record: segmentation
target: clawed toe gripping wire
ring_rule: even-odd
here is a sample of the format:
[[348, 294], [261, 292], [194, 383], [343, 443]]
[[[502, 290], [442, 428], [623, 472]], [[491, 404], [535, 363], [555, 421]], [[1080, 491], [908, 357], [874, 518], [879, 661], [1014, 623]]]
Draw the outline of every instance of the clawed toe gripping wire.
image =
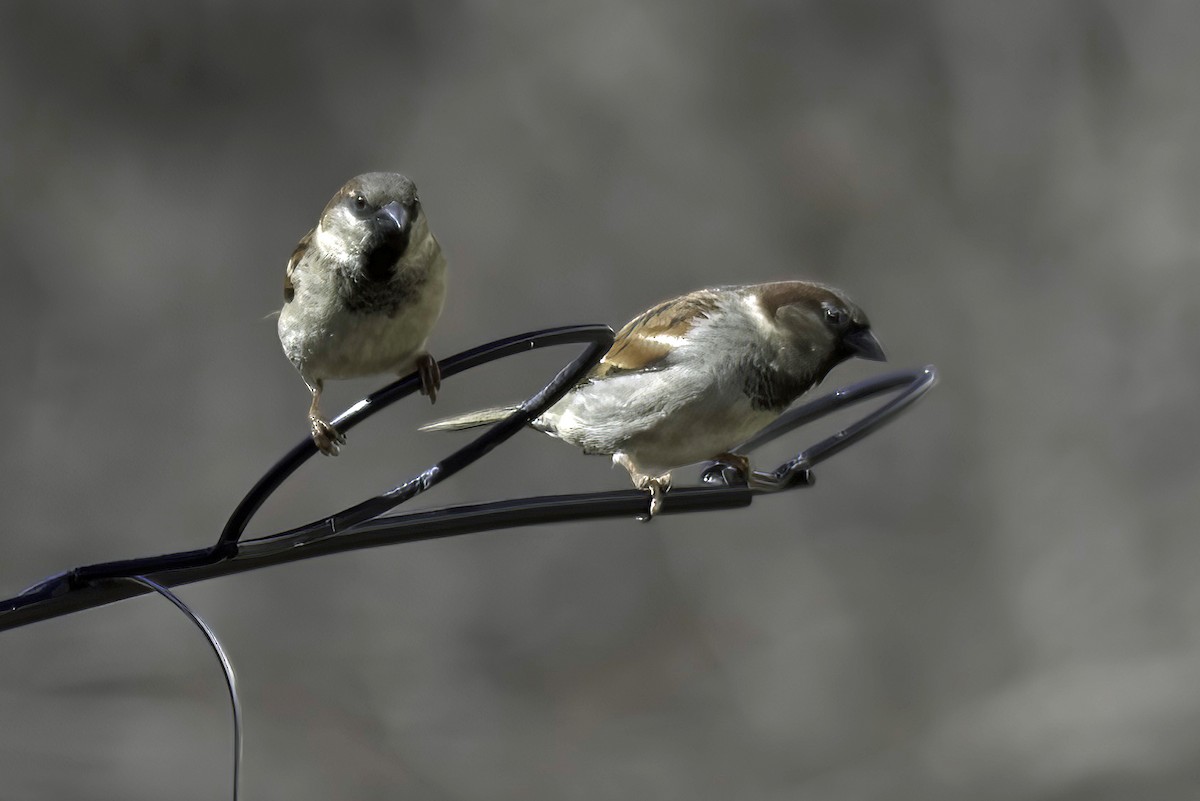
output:
[[[309, 436], [295, 446], [260, 478], [234, 510], [214, 546], [190, 551], [82, 566], [49, 577], [0, 604], [0, 631], [153, 592], [165, 595], [203, 630], [223, 665], [235, 712], [235, 799], [241, 743], [240, 716], [231, 667], [211, 630], [167, 588], [292, 561], [352, 550], [537, 524], [599, 518], [644, 516], [649, 505], [647, 492], [629, 490], [511, 499], [395, 515], [384, 514], [448, 478], [501, 445], [558, 400], [596, 364], [613, 343], [613, 329], [603, 325], [580, 325], [538, 331], [485, 344], [439, 362], [443, 380], [488, 362], [535, 349], [566, 344], [587, 344], [586, 349], [513, 413], [464, 446], [394, 489], [292, 530], [242, 541], [248, 522], [275, 490], [318, 450]], [[893, 398], [843, 429], [805, 449], [773, 471], [744, 475], [732, 465], [712, 463], [702, 471], [702, 486], [674, 487], [667, 497], [661, 515], [744, 507], [758, 495], [812, 485], [813, 467], [878, 429], [920, 398], [938, 379], [933, 365], [869, 378], [811, 401], [786, 413], [736, 451], [744, 454], [800, 426], [867, 399], [894, 391]], [[357, 403], [331, 422], [341, 434], [422, 387], [416, 372], [389, 385]]]

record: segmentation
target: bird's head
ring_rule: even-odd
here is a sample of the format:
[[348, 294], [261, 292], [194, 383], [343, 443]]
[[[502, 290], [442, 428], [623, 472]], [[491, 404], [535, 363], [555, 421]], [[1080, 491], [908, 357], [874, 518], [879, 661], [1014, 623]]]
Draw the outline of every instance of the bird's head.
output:
[[326, 205], [316, 231], [317, 245], [325, 252], [353, 269], [355, 273], [371, 281], [385, 282], [393, 278], [400, 264], [415, 243], [421, 242], [428, 233], [415, 185], [409, 178], [397, 173], [374, 172], [357, 176], [348, 181]]
[[797, 360], [814, 370], [816, 380], [821, 380], [837, 364], [854, 357], [877, 361], [887, 361], [882, 348], [872, 331], [866, 313], [837, 289], [813, 282], [789, 281], [761, 285], [757, 288], [764, 313], [776, 328]]

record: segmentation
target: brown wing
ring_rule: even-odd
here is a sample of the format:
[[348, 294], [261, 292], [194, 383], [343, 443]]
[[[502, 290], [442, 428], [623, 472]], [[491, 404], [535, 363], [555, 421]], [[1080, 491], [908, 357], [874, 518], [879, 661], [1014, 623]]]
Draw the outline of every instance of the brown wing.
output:
[[293, 301], [295, 292], [295, 284], [293, 278], [294, 271], [300, 260], [308, 249], [315, 231], [315, 228], [303, 236], [297, 245], [287, 264], [285, 274], [283, 289], [285, 303]]
[[632, 320], [617, 333], [612, 347], [587, 377], [593, 380], [628, 372], [656, 369], [672, 352], [672, 340], [684, 337], [697, 321], [704, 319], [718, 307], [720, 295], [712, 290], [699, 290], [655, 306]]

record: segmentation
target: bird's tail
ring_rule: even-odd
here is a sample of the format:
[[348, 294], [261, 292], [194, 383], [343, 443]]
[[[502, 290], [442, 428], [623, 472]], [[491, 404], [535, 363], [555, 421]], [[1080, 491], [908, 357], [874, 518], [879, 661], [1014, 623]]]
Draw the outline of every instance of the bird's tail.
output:
[[471, 412], [440, 420], [421, 426], [418, 430], [427, 432], [460, 430], [489, 425], [500, 421], [517, 411], [520, 406], [512, 405], [511, 406], [495, 407]]

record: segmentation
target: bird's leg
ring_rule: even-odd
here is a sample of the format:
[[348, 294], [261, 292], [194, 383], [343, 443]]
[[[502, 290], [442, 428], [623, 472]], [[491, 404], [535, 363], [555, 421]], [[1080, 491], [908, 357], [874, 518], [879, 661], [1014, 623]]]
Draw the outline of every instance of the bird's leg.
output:
[[640, 471], [625, 453], [617, 453], [613, 455], [613, 462], [623, 467], [629, 472], [631, 478], [638, 489], [645, 490], [650, 493], [650, 501], [648, 514], [639, 516], [639, 520], [648, 521], [661, 511], [665, 494], [671, 488], [671, 476], [670, 472], [655, 476], [651, 476]]
[[323, 383], [322, 379], [317, 379], [312, 383], [307, 382], [312, 395], [309, 416], [311, 435], [316, 446], [324, 454], [328, 456], [337, 456], [341, 445], [345, 443], [345, 436], [338, 432], [321, 414], [319, 408], [319, 399], [323, 389]]
[[436, 403], [437, 394], [441, 384], [441, 373], [437, 361], [429, 353], [425, 353], [416, 358], [416, 366], [421, 382], [421, 394], [429, 396], [431, 403]]

